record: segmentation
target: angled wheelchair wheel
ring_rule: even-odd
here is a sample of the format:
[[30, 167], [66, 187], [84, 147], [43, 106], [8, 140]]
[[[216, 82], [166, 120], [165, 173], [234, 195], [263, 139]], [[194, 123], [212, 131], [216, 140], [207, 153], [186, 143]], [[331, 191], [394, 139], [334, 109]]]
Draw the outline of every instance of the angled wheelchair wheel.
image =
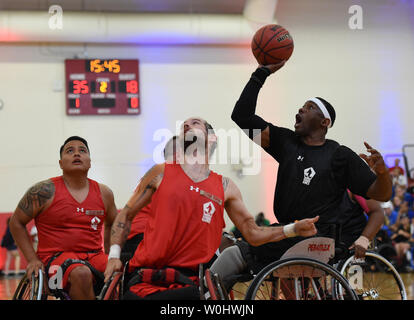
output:
[[366, 300], [407, 300], [407, 296], [405, 287], [401, 277], [392, 264], [386, 259], [378, 253], [367, 251], [364, 259], [355, 260], [353, 255], [339, 263], [338, 268], [343, 276], [347, 279], [350, 285], [361, 299]]
[[230, 300], [229, 294], [228, 293], [219, 275], [217, 274], [213, 274], [213, 280], [218, 291], [220, 300]]
[[250, 274], [246, 273], [246, 274], [231, 275], [224, 282], [228, 289], [228, 295], [230, 300], [243, 300], [254, 276]]
[[[299, 258], [290, 258], [273, 262], [260, 271], [253, 280], [248, 289], [245, 298], [247, 300], [341, 300], [345, 298], [357, 301], [358, 297], [348, 284], [347, 280], [335, 269], [329, 265], [310, 258]], [[338, 286], [332, 286], [332, 279], [334, 279]]]
[[123, 273], [121, 272], [116, 272], [111, 278], [103, 287], [102, 290], [97, 298], [97, 300], [118, 300], [122, 299], [122, 287]]
[[26, 274], [21, 280], [13, 296], [12, 300], [43, 300], [47, 298], [43, 291], [43, 283], [44, 283], [42, 270], [39, 270], [39, 274], [36, 278], [33, 272], [31, 278], [28, 278]]
[[219, 300], [220, 298], [220, 294], [217, 286], [215, 282], [212, 274], [210, 270], [211, 269], [206, 269], [205, 272], [205, 278], [208, 291], [209, 291], [211, 301], [212, 300]]

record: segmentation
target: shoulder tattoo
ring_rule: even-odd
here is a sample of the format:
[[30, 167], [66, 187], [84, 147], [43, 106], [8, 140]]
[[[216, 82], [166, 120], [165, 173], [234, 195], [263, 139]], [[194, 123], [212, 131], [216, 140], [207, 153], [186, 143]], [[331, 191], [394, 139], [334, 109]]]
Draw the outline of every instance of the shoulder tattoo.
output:
[[25, 194], [18, 204], [18, 208], [20, 208], [27, 216], [34, 217], [35, 212], [40, 209], [44, 206], [46, 202], [52, 198], [55, 192], [55, 188], [54, 183], [50, 180], [46, 180], [36, 184], [29, 189]]

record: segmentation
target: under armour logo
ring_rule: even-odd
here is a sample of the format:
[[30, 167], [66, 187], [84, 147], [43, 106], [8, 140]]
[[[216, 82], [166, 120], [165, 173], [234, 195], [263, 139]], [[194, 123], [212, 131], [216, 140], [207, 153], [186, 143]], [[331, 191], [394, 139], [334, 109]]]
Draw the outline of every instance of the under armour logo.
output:
[[199, 188], [197, 187], [190, 186], [190, 191], [196, 190], [194, 191], [199, 192]]
[[297, 159], [297, 160], [302, 161], [304, 160], [304, 157], [299, 155]]
[[84, 208], [77, 208], [77, 212], [82, 212], [83, 213], [84, 212]]

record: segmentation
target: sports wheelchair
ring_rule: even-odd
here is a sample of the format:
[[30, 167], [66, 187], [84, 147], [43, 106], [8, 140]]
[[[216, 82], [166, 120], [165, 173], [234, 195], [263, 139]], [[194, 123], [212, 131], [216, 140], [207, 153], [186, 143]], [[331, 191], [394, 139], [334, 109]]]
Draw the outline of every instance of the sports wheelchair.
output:
[[[237, 277], [235, 282], [243, 281], [247, 282], [251, 281], [244, 297], [246, 299], [294, 299], [298, 300], [321, 299], [359, 299], [354, 291], [349, 285], [347, 280], [335, 269], [326, 263], [333, 255], [334, 247], [334, 240], [327, 238], [310, 238], [299, 243], [288, 250], [279, 261], [270, 264], [255, 276], [247, 275], [241, 275]], [[199, 270], [199, 278], [206, 281], [200, 281], [199, 287], [201, 300], [211, 300], [234, 299], [236, 295], [233, 289], [228, 293], [219, 276], [211, 274], [211, 270], [200, 265]], [[105, 284], [104, 289], [101, 293], [102, 300], [121, 298], [124, 290], [124, 281], [127, 265], [125, 264], [124, 271], [114, 274], [109, 282]], [[297, 253], [299, 248], [301, 254]]]
[[284, 299], [297, 300], [353, 300], [357, 299], [368, 300], [406, 300], [407, 296], [404, 284], [399, 274], [390, 262], [378, 253], [372, 250], [367, 251], [364, 259], [355, 259], [354, 252], [342, 246], [335, 247], [335, 242], [332, 238], [314, 237], [302, 241], [290, 248], [279, 260], [269, 264], [255, 275], [236, 275], [232, 278], [229, 293], [227, 293], [220, 278], [216, 275], [209, 275], [209, 290], [213, 299], [234, 299], [236, 291], [239, 298], [243, 297], [247, 300], [280, 300]]
[[[404, 284], [399, 274], [389, 261], [373, 250], [368, 250], [364, 259], [354, 259], [354, 253], [343, 246], [335, 247], [335, 239], [326, 237], [312, 237], [301, 241], [287, 250], [280, 260], [270, 263], [255, 275], [247, 274], [234, 275], [230, 281], [231, 285], [225, 286], [218, 275], [200, 265], [199, 270], [199, 278], [206, 281], [200, 281], [200, 299], [219, 300], [244, 299], [249, 300], [372, 300], [406, 300], [407, 296]], [[105, 285], [100, 297], [105, 300], [110, 299], [121, 299], [124, 291], [124, 284], [127, 264], [125, 264], [124, 271], [114, 274], [111, 280]], [[338, 239], [337, 243], [341, 243]]]
[[[53, 300], [51, 299], [60, 300], [70, 300], [70, 297], [68, 293], [62, 289], [53, 289], [49, 287], [50, 281], [45, 273], [39, 268], [37, 278], [33, 272], [30, 278], [25, 274], [19, 283], [16, 290], [11, 300]], [[104, 284], [104, 275], [91, 266], [87, 261], [76, 260], [76, 263], [81, 263], [89, 267], [95, 279], [94, 290], [97, 299], [100, 298], [99, 294], [101, 291]]]
[[357, 295], [340, 272], [327, 263], [334, 257], [335, 248], [333, 239], [325, 237], [312, 237], [299, 242], [286, 251], [280, 259], [269, 264], [255, 275], [250, 275], [250, 282], [248, 275], [235, 276], [233, 280], [234, 284], [228, 296], [219, 289], [224, 286], [216, 274], [212, 279], [212, 285], [209, 290], [215, 292], [216, 299], [231, 299], [231, 292], [242, 278], [245, 289], [244, 300], [342, 300], [347, 299], [354, 300], [358, 299]]
[[365, 259], [355, 259], [353, 251], [348, 251], [347, 256], [339, 261], [334, 265], [347, 280], [360, 299], [365, 300], [407, 300], [407, 295], [404, 283], [400, 275], [392, 264], [374, 249], [366, 251]]

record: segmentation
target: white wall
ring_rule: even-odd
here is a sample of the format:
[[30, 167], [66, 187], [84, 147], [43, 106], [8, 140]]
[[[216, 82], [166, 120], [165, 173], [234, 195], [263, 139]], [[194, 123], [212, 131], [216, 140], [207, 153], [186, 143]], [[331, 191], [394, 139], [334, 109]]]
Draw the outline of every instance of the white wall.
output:
[[[139, 179], [152, 164], [152, 150], [161, 142], [152, 140], [154, 132], [162, 127], [175, 131], [176, 121], [195, 115], [204, 117], [216, 128], [231, 129], [236, 127], [230, 118], [232, 109], [251, 73], [257, 66], [248, 46], [149, 46], [87, 45], [88, 57], [109, 58], [136, 58], [140, 60], [140, 85], [142, 113], [138, 116], [66, 116], [64, 92], [53, 92], [53, 82], [64, 79], [64, 60], [84, 51], [82, 45], [0, 44], [0, 97], [4, 102], [4, 108], [0, 112], [0, 212], [12, 211], [27, 188], [39, 180], [60, 174], [58, 148], [69, 135], [81, 135], [89, 141], [93, 162], [90, 177], [106, 184], [114, 191], [117, 205], [120, 209], [126, 202]], [[363, 141], [367, 141], [384, 153], [399, 153], [403, 143], [414, 143], [414, 138], [410, 124], [414, 114], [411, 104], [412, 85], [414, 81], [414, 6], [402, 1], [339, 1], [335, 4], [328, 0], [308, 1], [279, 1], [276, 15], [278, 22], [290, 31], [295, 41], [295, 51], [286, 66], [268, 80], [260, 93], [257, 111], [267, 120], [275, 124], [292, 128], [297, 110], [308, 97], [322, 96], [333, 104], [337, 112], [337, 121], [327, 136], [359, 152], [364, 151]], [[260, 211], [271, 214], [277, 164], [262, 151], [262, 170], [260, 174], [239, 179], [229, 165], [213, 165], [214, 169], [232, 178], [240, 188], [248, 207], [254, 215]], [[348, 7], [353, 4], [362, 5], [364, 24], [362, 30], [350, 30], [348, 26]]]

